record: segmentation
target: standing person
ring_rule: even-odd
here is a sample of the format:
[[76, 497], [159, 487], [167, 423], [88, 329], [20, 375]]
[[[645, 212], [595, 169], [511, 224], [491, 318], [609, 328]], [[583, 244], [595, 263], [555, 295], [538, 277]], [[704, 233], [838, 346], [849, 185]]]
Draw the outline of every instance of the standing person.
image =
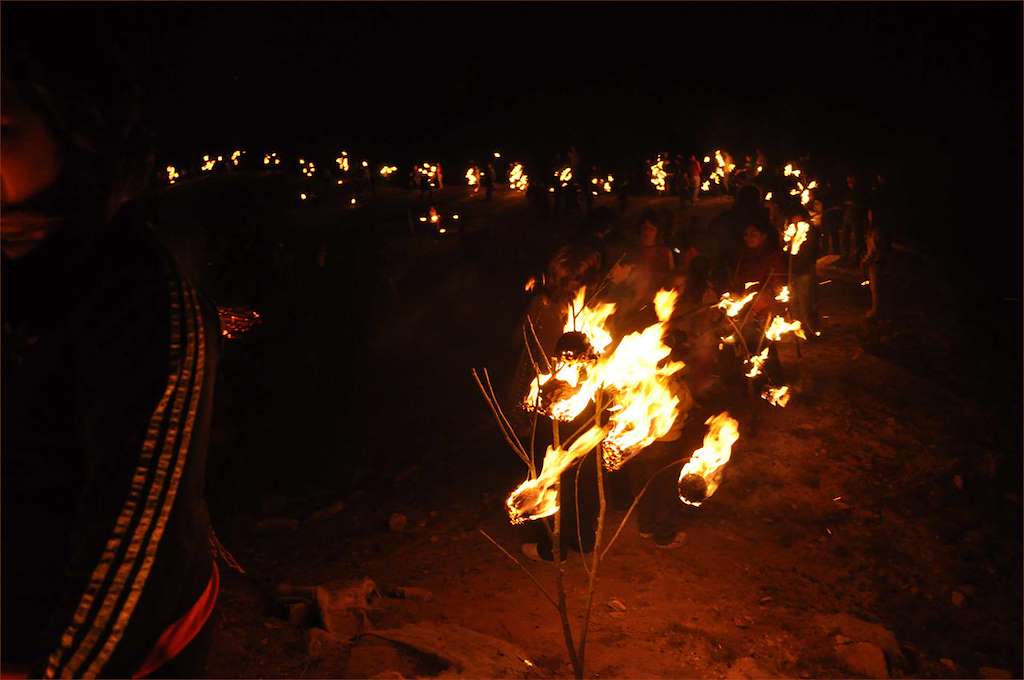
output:
[[201, 676], [211, 641], [219, 578], [213, 558], [204, 483], [220, 337], [217, 314], [196, 291], [152, 232], [126, 206], [144, 169], [138, 167], [136, 89], [124, 63], [96, 33], [77, 24], [65, 30], [50, 17], [36, 27], [30, 14], [17, 20], [5, 14], [3, 45], [3, 144], [0, 150], [0, 228], [3, 262], [3, 392], [2, 525], [4, 552], [2, 614], [3, 671], [39, 677]]
[[863, 191], [858, 176], [850, 172], [846, 179], [847, 188], [843, 198], [843, 217], [841, 237], [841, 254], [846, 264], [852, 266], [858, 265], [863, 254], [865, 245], [864, 240], [867, 221], [867, 199]]
[[871, 295], [871, 307], [865, 314], [865, 318], [886, 318], [889, 312], [888, 293], [888, 278], [891, 255], [894, 203], [884, 175], [880, 171], [876, 176], [868, 214], [868, 225], [866, 235], [866, 251], [861, 261], [861, 265], [868, 277]]
[[495, 180], [495, 171], [493, 162], [488, 162], [486, 168], [480, 174], [480, 181], [485, 190], [485, 200], [490, 201], [493, 197], [493, 192]]
[[688, 168], [689, 186], [691, 194], [690, 199], [692, 204], [696, 205], [699, 195], [701, 184], [702, 168], [700, 162], [694, 154], [691, 154], [689, 159]]
[[809, 339], [813, 337], [813, 333], [818, 327], [816, 300], [817, 283], [816, 278], [816, 264], [818, 256], [819, 230], [814, 224], [812, 216], [803, 206], [790, 211], [785, 223], [804, 221], [810, 225], [806, 240], [795, 255], [790, 255], [789, 272], [789, 282], [791, 298], [791, 308], [794, 319], [799, 320]]

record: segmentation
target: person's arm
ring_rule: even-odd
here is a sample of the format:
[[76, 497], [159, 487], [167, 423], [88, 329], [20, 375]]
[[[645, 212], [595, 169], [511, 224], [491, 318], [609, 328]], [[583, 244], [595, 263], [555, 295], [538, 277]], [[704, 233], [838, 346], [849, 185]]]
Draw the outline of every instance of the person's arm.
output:
[[[70, 558], [59, 604], [52, 618], [54, 647], [45, 664], [44, 677], [92, 677], [102, 674], [130, 674], [156, 637], [152, 618], [140, 629], [135, 612], [152, 569], [187, 462], [206, 370], [206, 341], [204, 315], [194, 292], [154, 256], [148, 263], [125, 262], [122, 269], [111, 276], [82, 304], [74, 324], [75, 386], [73, 400], [83, 459], [81, 490], [75, 501], [77, 520], [71, 534]], [[127, 667], [109, 668], [107, 664], [116, 651]]]

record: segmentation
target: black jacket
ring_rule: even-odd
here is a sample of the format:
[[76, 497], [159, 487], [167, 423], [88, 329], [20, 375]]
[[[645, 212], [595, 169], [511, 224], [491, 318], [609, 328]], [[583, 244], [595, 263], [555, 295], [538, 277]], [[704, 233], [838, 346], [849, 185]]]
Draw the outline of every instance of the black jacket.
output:
[[122, 220], [95, 234], [70, 225], [35, 252], [3, 266], [2, 579], [2, 643], [5, 663], [24, 664], [43, 676], [129, 676], [137, 669], [163, 630], [191, 608], [209, 581], [212, 566], [208, 518], [203, 492], [214, 383], [220, 347], [218, 316], [180, 274], [171, 257], [147, 228]]

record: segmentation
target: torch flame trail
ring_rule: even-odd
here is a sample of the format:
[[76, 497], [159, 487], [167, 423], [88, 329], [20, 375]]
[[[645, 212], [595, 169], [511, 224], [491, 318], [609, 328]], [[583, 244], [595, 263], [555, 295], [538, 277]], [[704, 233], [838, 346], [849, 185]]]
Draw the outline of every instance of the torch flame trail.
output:
[[738, 422], [729, 416], [728, 412], [724, 412], [705, 421], [710, 426], [703, 442], [703, 446], [695, 451], [680, 472], [679, 480], [680, 500], [689, 505], [698, 507], [717, 490], [721, 480], [721, 473], [724, 466], [730, 460], [732, 447], [739, 438]]
[[791, 397], [789, 386], [777, 387], [779, 388], [769, 387], [760, 395], [773, 406], [786, 407]]
[[720, 302], [716, 304], [717, 308], [724, 310], [729, 317], [736, 317], [745, 306], [757, 296], [758, 292], [755, 290], [738, 299], [734, 299], [730, 293], [726, 293], [722, 295]]
[[536, 478], [526, 480], [509, 495], [506, 505], [511, 520], [514, 524], [550, 516], [558, 512], [559, 480], [562, 473], [576, 460], [587, 454], [605, 438], [606, 434], [604, 428], [595, 426], [578, 437], [567, 449], [548, 447], [544, 459], [541, 472]]
[[801, 327], [800, 321], [787, 322], [780, 316], [776, 315], [772, 320], [765, 332], [765, 338], [772, 341], [780, 341], [782, 336], [786, 333], [792, 332], [799, 338], [806, 340], [806, 336]]
[[784, 241], [789, 247], [788, 249], [791, 254], [796, 255], [807, 238], [810, 227], [809, 223], [803, 220], [796, 222], [792, 222], [787, 225], [783, 235]]

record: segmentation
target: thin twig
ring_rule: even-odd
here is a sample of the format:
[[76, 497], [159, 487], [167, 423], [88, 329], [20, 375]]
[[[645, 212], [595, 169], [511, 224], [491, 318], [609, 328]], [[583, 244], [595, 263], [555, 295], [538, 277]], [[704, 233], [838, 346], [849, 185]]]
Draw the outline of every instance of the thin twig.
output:
[[526, 318], [531, 334], [538, 348], [539, 348], [541, 357], [544, 361], [545, 367], [548, 373], [553, 373], [552, 369], [543, 345], [540, 341], [538, 337], [533, 323], [531, 318], [528, 314]]
[[[598, 444], [595, 452], [596, 480], [598, 490], [599, 506], [593, 551], [592, 563], [589, 572], [587, 599], [583, 622], [580, 634], [577, 656], [579, 663], [579, 677], [582, 678], [585, 667], [585, 655], [586, 643], [592, 609], [595, 585], [601, 558], [601, 541], [603, 536], [604, 522], [606, 511], [606, 501], [604, 489], [603, 467], [603, 461], [601, 453], [602, 445]], [[601, 395], [599, 391], [595, 398], [595, 416], [598, 425], [600, 423]]]
[[520, 449], [523, 453], [525, 458], [526, 450], [523, 446], [519, 438], [510, 422], [504, 414], [500, 406], [499, 401], [491, 383], [489, 375], [489, 372], [485, 367], [484, 372], [484, 376], [497, 412], [500, 416], [508, 430], [514, 438]]
[[[555, 513], [554, 528], [552, 539], [552, 548], [553, 556], [556, 566], [556, 585], [558, 600], [558, 609], [562, 625], [564, 641], [566, 645], [574, 671], [577, 677], [582, 677], [582, 667], [577, 656], [571, 624], [569, 619], [564, 582], [564, 574], [565, 566], [561, 558], [561, 508]], [[557, 422], [553, 422], [553, 438], [557, 441]]]
[[510, 437], [502, 422], [502, 418], [479, 378], [475, 368], [471, 372], [476, 382], [499, 426], [506, 441], [514, 451], [528, 467], [531, 465], [530, 460], [522, 446], [514, 436], [514, 431]]
[[[581, 461], [576, 467], [575, 480], [575, 493], [574, 498], [575, 502], [577, 543], [581, 550], [583, 545], [580, 517], [579, 488], [579, 484], [580, 474], [584, 463]], [[590, 569], [586, 559], [582, 559], [582, 563], [586, 572], [589, 577]]]
[[557, 610], [559, 605], [544, 588], [537, 578], [517, 559], [498, 543], [483, 529], [478, 529], [480, 533], [519, 567], [527, 575], [549, 603]]

